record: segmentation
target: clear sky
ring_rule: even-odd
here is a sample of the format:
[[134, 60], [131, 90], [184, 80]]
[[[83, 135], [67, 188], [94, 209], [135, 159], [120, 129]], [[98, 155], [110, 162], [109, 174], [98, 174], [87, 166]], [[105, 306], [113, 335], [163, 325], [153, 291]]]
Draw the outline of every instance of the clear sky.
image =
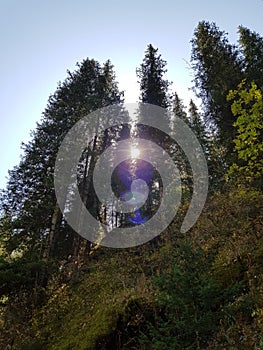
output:
[[5, 187], [7, 171], [19, 163], [20, 145], [22, 141], [27, 142], [30, 138], [30, 132], [35, 126], [46, 106], [49, 95], [55, 91], [58, 82], [65, 79], [67, 69], [74, 71], [77, 63], [87, 57], [94, 58], [102, 63], [108, 59], [114, 64], [117, 77], [121, 89], [125, 90], [126, 102], [136, 102], [138, 98], [138, 86], [135, 71], [142, 61], [146, 47], [149, 43], [158, 48], [162, 56], [168, 63], [168, 79], [174, 82], [173, 88], [188, 106], [192, 93], [188, 90], [192, 85], [192, 76], [187, 64], [190, 60], [191, 47], [189, 42], [199, 21], [203, 20], [214, 21], [220, 29], [228, 32], [230, 41], [236, 44], [237, 36], [237, 27], [241, 24], [263, 35], [263, 0], [223, 0], [219, 1], [207, 0], [134, 0], [130, 1], [107, 0], [0, 0], [0, 77], [1, 124], [0, 139], [0, 188]]

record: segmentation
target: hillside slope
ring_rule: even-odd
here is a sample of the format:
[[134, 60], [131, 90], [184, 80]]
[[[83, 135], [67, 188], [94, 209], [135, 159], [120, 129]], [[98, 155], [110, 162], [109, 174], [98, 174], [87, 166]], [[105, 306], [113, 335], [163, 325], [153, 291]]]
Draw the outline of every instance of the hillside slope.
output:
[[[208, 200], [204, 211], [193, 229], [184, 236], [179, 232], [180, 220], [186, 208], [182, 208], [178, 219], [159, 239], [140, 247], [124, 250], [114, 250], [101, 247], [95, 248], [75, 276], [69, 276], [70, 266], [66, 264], [61, 268], [60, 275], [54, 276], [48, 287], [45, 300], [42, 305], [35, 309], [30, 317], [25, 316], [13, 321], [17, 307], [23, 308], [20, 301], [1, 314], [4, 331], [1, 348], [5, 348], [9, 339], [14, 339], [13, 349], [83, 350], [102, 349], [169, 349], [169, 339], [181, 339], [180, 347], [186, 349], [263, 349], [263, 232], [262, 228], [263, 214], [263, 195], [258, 191], [239, 189], [225, 194], [215, 195]], [[188, 323], [197, 315], [201, 315], [205, 323], [214, 318], [213, 330], [208, 335], [198, 328], [186, 331], [191, 335], [183, 334], [187, 327], [181, 327], [177, 320]], [[190, 278], [196, 279], [196, 302], [192, 304], [187, 298], [186, 282], [193, 286], [195, 281]], [[179, 245], [185, 241], [191, 248], [191, 254], [186, 255]], [[202, 257], [199, 261], [191, 259], [198, 250], [202, 251]], [[174, 284], [166, 288], [166, 282], [169, 277]], [[217, 289], [211, 289], [211, 281], [216, 281]], [[183, 311], [179, 304], [181, 300], [187, 311]], [[175, 345], [171, 345], [170, 349], [180, 349]], [[173, 297], [178, 299], [176, 306]], [[176, 318], [170, 315], [177, 313]], [[204, 290], [208, 291], [203, 297]], [[187, 344], [190, 336], [191, 342]], [[180, 290], [184, 292], [179, 295]]]

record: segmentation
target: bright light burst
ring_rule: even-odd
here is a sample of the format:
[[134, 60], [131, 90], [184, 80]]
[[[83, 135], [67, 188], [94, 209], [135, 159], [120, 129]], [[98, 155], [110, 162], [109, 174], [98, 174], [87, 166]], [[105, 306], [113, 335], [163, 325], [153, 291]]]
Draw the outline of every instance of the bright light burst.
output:
[[131, 152], [131, 157], [134, 158], [138, 158], [139, 154], [140, 156], [140, 151], [136, 145], [132, 145], [131, 147], [130, 154]]

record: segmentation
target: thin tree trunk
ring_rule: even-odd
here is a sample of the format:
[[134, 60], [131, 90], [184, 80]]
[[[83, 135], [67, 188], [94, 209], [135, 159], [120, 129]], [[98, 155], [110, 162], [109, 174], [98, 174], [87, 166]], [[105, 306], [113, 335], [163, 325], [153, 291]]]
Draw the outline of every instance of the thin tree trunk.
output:
[[62, 218], [62, 214], [59, 207], [57, 201], [55, 205], [55, 206], [51, 220], [51, 224], [50, 228], [45, 244], [43, 251], [42, 258], [44, 265], [39, 274], [38, 278], [38, 284], [41, 288], [45, 288], [47, 286], [48, 280], [48, 266], [47, 266], [50, 259], [54, 254], [55, 246], [56, 241], [58, 237], [58, 228], [61, 222]]

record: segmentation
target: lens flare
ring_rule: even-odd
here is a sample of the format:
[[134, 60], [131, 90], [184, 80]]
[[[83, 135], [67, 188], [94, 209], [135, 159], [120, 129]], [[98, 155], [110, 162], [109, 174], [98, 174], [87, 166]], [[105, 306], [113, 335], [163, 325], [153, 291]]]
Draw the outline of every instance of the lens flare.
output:
[[[173, 159], [174, 150], [180, 147], [190, 165], [193, 181], [192, 197], [179, 232], [185, 233], [193, 226], [201, 213], [206, 200], [208, 189], [208, 170], [205, 156], [196, 136], [185, 122], [173, 113], [154, 105], [142, 103], [112, 105], [99, 109], [80, 119], [67, 133], [58, 151], [54, 172], [54, 186], [58, 205], [66, 221], [79, 235], [93, 243], [112, 248], [125, 248], [137, 246], [145, 243], [161, 234], [173, 221], [180, 207], [182, 194], [182, 187], [180, 163]], [[88, 205], [83, 199], [79, 190], [79, 169], [80, 161], [88, 145], [95, 140], [96, 135], [103, 136], [102, 142], [107, 134], [105, 145], [97, 149], [104, 152], [99, 153], [94, 169], [88, 165], [91, 170], [90, 179], [87, 184], [88, 194], [92, 193], [95, 205]], [[173, 119], [173, 128], [166, 122]]]
[[131, 153], [131, 158], [138, 158], [140, 154], [140, 152], [139, 148], [134, 145], [132, 147], [131, 145], [130, 155]]
[[147, 221], [149, 219], [146, 217], [142, 217], [140, 211], [136, 211], [132, 217], [128, 217], [128, 220], [132, 223], [136, 225], [139, 225]]

